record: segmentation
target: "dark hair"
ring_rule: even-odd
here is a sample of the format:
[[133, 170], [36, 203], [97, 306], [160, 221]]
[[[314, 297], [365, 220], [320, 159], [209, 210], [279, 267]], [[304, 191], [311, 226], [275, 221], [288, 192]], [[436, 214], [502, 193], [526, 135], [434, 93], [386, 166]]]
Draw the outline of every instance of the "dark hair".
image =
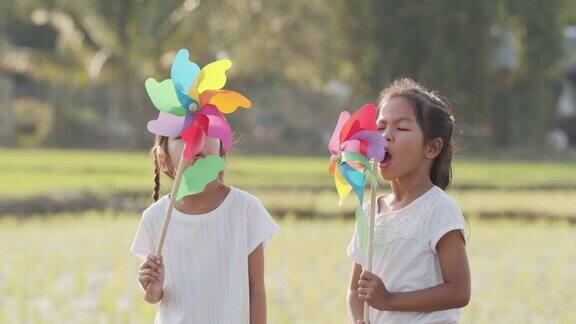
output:
[[[177, 170], [174, 170], [171, 163], [170, 158], [168, 151], [168, 147], [169, 137], [157, 135], [155, 135], [154, 139], [154, 143], [151, 149], [151, 154], [153, 159], [154, 167], [154, 184], [152, 198], [155, 203], [159, 199], [160, 189], [160, 170], [170, 178], [175, 179]], [[225, 158], [226, 154], [221, 144], [220, 149], [220, 156]], [[223, 181], [224, 177], [223, 172], [220, 175], [220, 180]]]
[[455, 120], [450, 111], [451, 110], [447, 101], [432, 91], [428, 91], [422, 86], [416, 82], [407, 78], [403, 78], [395, 81], [387, 88], [381, 92], [378, 100], [378, 106], [394, 97], [402, 97], [408, 100], [412, 105], [416, 112], [418, 124], [422, 130], [425, 141], [429, 141], [439, 137], [442, 141], [443, 145], [439, 154], [434, 160], [430, 172], [430, 177], [433, 184], [445, 190], [450, 186], [452, 178], [452, 168], [451, 163], [454, 149], [453, 136], [453, 132]]

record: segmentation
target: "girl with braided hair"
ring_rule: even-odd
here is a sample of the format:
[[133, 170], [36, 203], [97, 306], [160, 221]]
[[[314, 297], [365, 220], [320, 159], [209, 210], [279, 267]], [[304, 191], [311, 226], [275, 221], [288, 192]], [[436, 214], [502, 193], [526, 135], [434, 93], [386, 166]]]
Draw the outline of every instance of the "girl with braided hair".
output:
[[[249, 323], [266, 323], [266, 297], [264, 283], [264, 247], [279, 228], [258, 198], [245, 191], [224, 184], [222, 172], [199, 193], [186, 196], [175, 202], [162, 256], [154, 255], [164, 219], [165, 212], [170, 202], [169, 194], [160, 197], [160, 171], [174, 180], [184, 146], [181, 136], [169, 137], [157, 135], [151, 151], [154, 163], [154, 179], [153, 202], [144, 212], [131, 251], [143, 260], [138, 276], [144, 300], [153, 304], [160, 302], [154, 323], [220, 323], [224, 324]], [[188, 162], [193, 164], [208, 156], [218, 155], [225, 159], [226, 153], [219, 139], [207, 137], [205, 146]]]

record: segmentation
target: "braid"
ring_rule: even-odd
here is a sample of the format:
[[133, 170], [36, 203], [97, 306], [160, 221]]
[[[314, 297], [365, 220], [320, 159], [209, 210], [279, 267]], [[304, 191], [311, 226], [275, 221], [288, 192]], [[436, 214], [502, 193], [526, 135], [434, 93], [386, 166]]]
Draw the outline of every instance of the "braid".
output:
[[157, 158], [157, 146], [155, 146], [153, 150], [154, 159], [154, 184], [153, 195], [152, 197], [154, 202], [158, 201], [159, 196], [160, 186], [160, 175], [158, 163]]

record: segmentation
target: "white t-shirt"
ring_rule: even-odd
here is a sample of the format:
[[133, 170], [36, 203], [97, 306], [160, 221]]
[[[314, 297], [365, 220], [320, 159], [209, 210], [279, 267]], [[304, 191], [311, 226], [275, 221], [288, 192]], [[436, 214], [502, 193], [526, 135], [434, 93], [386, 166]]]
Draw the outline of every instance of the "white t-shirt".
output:
[[[384, 197], [384, 210], [379, 212], [375, 219], [372, 272], [381, 277], [388, 290], [392, 292], [404, 292], [420, 290], [444, 283], [436, 248], [436, 244], [444, 235], [453, 230], [460, 230], [466, 241], [465, 220], [457, 203], [440, 188], [434, 186], [402, 209], [391, 211], [387, 209], [394, 197], [390, 194]], [[412, 323], [458, 323], [460, 316], [460, 309], [454, 309], [432, 312], [407, 312], [379, 311], [370, 307], [370, 320], [371, 324]], [[355, 229], [352, 240], [348, 246], [347, 253], [351, 260], [365, 268], [365, 256]], [[370, 204], [366, 202], [363, 206], [365, 214], [369, 216]]]
[[[279, 227], [256, 197], [240, 189], [232, 188], [225, 199], [215, 210], [205, 214], [195, 215], [187, 215], [174, 208], [163, 248], [163, 258], [165, 270], [164, 295], [155, 318], [155, 323], [228, 323], [232, 324], [249, 323], [250, 314], [249, 307], [248, 256], [260, 243], [266, 244], [273, 235], [278, 231]], [[149, 253], [154, 254], [161, 231], [165, 212], [170, 200], [168, 194], [150, 206], [144, 212], [131, 249], [133, 253], [143, 259]]]

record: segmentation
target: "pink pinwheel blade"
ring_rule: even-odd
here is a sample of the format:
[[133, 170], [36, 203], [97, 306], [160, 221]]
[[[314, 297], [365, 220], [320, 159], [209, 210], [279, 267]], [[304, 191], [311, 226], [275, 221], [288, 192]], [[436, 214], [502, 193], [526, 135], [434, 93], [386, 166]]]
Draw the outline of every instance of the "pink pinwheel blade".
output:
[[377, 108], [372, 104], [366, 104], [361, 108], [351, 115], [342, 128], [340, 135], [340, 143], [342, 143], [349, 139], [355, 134], [361, 131], [371, 130], [376, 132], [377, 128], [376, 121]]
[[359, 140], [353, 139], [352, 139], [345, 142], [341, 145], [341, 150], [344, 151], [350, 151], [366, 156], [367, 154], [367, 145], [366, 143]]
[[229, 124], [224, 117], [210, 115], [206, 117], [210, 120], [209, 121], [207, 135], [211, 137], [217, 138], [221, 140], [224, 151], [227, 151], [232, 145], [232, 130]]
[[382, 134], [378, 132], [372, 131], [361, 131], [352, 136], [351, 140], [358, 140], [367, 144], [367, 152], [363, 153], [366, 157], [370, 159], [374, 159], [380, 161], [384, 160], [385, 155], [385, 151], [386, 141]]
[[206, 105], [197, 113], [201, 114], [206, 115], [208, 119], [208, 124], [207, 135], [211, 137], [217, 138], [221, 140], [223, 149], [226, 151], [232, 146], [232, 130], [228, 122], [216, 106], [212, 105]]
[[151, 133], [162, 136], [173, 137], [180, 135], [184, 127], [185, 121], [185, 117], [180, 117], [166, 112], [160, 111], [157, 120], [148, 121], [147, 128]]
[[344, 111], [340, 113], [337, 123], [336, 127], [331, 137], [328, 147], [331, 153], [333, 154], [337, 154], [340, 148], [340, 144], [341, 144], [339, 139], [342, 128], [346, 122], [350, 117], [350, 114], [346, 111]]

